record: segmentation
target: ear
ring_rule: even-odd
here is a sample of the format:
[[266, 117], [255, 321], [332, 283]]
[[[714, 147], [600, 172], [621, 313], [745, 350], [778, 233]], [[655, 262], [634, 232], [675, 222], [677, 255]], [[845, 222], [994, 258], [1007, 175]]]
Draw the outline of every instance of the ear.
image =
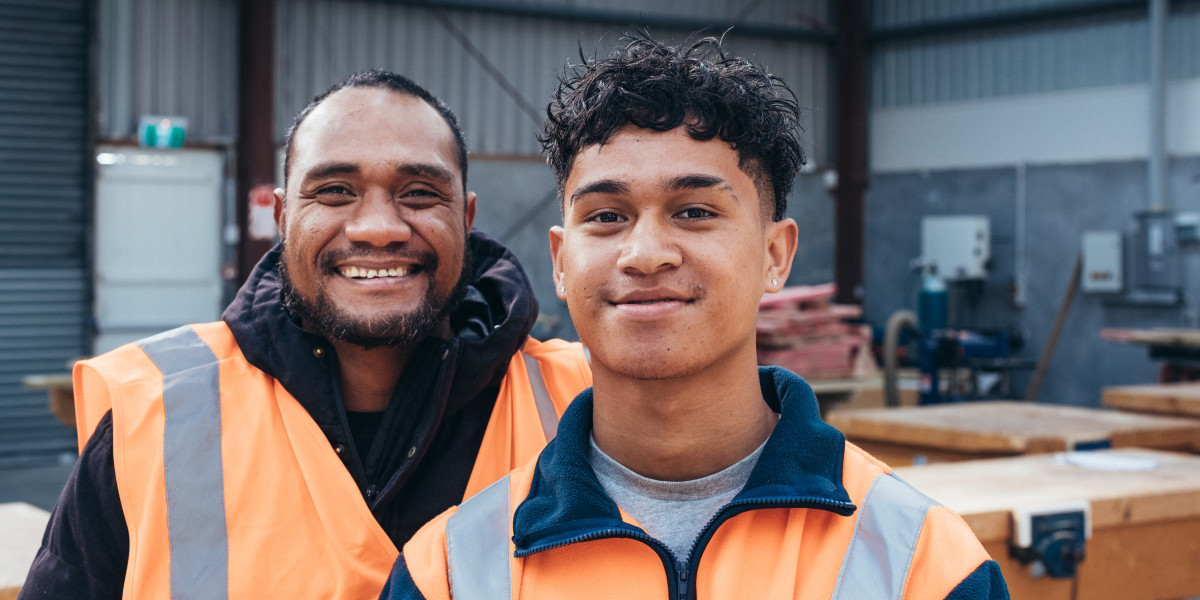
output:
[[553, 278], [556, 296], [561, 300], [566, 301], [566, 295], [562, 291], [564, 284], [564, 279], [563, 265], [566, 257], [562, 250], [564, 231], [561, 226], [552, 226], [549, 231], [549, 237], [553, 269]]
[[281, 238], [285, 232], [286, 218], [284, 212], [284, 190], [281, 188], [275, 188], [273, 193], [275, 199], [273, 211], [274, 213], [274, 219]]
[[473, 192], [467, 192], [465, 200], [464, 211], [464, 219], [465, 231], [469, 233], [473, 227], [473, 223], [476, 213], [476, 205], [477, 195]]
[[777, 292], [783, 288], [790, 273], [794, 257], [798, 244], [798, 227], [795, 221], [789, 217], [780, 221], [768, 223], [766, 234], [766, 270], [764, 280], [766, 290], [770, 292]]

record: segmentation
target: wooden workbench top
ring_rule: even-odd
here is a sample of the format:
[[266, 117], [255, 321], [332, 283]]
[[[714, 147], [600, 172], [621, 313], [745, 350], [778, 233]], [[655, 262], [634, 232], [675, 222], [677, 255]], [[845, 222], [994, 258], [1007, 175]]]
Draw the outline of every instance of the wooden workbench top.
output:
[[1172, 415], [1200, 417], [1200, 383], [1176, 383], [1168, 384], [1106, 387], [1103, 391], [1103, 404], [1124, 410], [1159, 413]]
[[1071, 453], [1094, 455], [1099, 459], [1110, 456], [1118, 460], [1127, 459], [1156, 464], [1149, 470], [1113, 471], [1069, 464], [1065, 459], [1069, 454], [1046, 454], [897, 468], [895, 473], [918, 489], [959, 513], [983, 542], [1008, 540], [1011, 533], [1011, 512], [1014, 508], [1039, 506], [1070, 501], [1085, 500], [1091, 503], [1093, 529], [1175, 519], [1200, 517], [1200, 456], [1136, 448]]
[[927, 406], [833, 411], [826, 419], [829, 424], [841, 430], [851, 441], [866, 440], [958, 451], [1021, 454], [1075, 449], [1077, 445], [1109, 441], [1113, 447], [1200, 448], [1200, 420], [1132, 413], [1101, 409], [1007, 401], [981, 401]]
[[0, 503], [0, 600], [9, 600], [15, 597], [24, 581], [38, 549], [49, 518], [48, 512], [27, 503]]

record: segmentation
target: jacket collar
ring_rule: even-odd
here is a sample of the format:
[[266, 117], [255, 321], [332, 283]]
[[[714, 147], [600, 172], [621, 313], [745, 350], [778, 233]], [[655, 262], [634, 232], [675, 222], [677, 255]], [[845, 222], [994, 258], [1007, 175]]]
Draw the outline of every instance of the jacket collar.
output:
[[[472, 231], [468, 237], [473, 267], [465, 297], [450, 318], [451, 340], [427, 338], [414, 356], [439, 357], [448, 351], [450, 359], [437, 366], [437, 360], [415, 360], [405, 372], [418, 371], [440, 375], [439, 385], [424, 384], [421, 388], [437, 390], [433, 403], [446, 406], [429, 407], [438, 415], [450, 416], [487, 387], [499, 384], [514, 353], [522, 347], [538, 315], [538, 306], [529, 281], [515, 257], [504, 246], [481, 232]], [[282, 246], [276, 245], [259, 262], [222, 317], [229, 326], [243, 354], [252, 365], [278, 380], [304, 407], [332, 440], [342, 428], [341, 409], [336, 380], [336, 361], [327, 339], [303, 330], [282, 305], [278, 263]], [[313, 348], [324, 348], [324, 357], [314, 356]]]
[[[855, 507], [841, 481], [845, 441], [841, 433], [820, 420], [817, 401], [809, 385], [801, 378], [782, 368], [760, 366], [759, 377], [764, 400], [781, 416], [744, 488], [720, 514], [727, 518], [745, 510], [766, 507], [804, 507], [822, 509], [846, 516], [854, 513]], [[589, 387], [574, 400], [562, 417], [556, 437], [539, 456], [528, 495], [514, 513], [514, 539], [519, 557], [584, 538], [604, 537], [606, 532], [627, 532], [639, 530], [623, 522], [616, 504], [605, 494], [589, 463], [588, 437], [592, 429], [593, 392]]]

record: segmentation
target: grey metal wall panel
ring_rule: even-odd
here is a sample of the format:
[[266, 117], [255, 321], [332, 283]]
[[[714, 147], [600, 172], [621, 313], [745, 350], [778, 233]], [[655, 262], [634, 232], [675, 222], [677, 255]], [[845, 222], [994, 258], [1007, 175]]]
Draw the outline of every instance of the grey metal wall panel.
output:
[[[338, 0], [296, 0], [278, 5], [276, 131], [281, 141], [293, 117], [314, 95], [355, 71], [372, 66], [404, 73], [434, 92], [457, 112], [472, 153], [494, 155], [535, 155], [540, 151], [536, 139], [546, 104], [559, 74], [570, 59], [577, 58], [581, 45], [587, 54], [607, 52], [608, 45], [616, 42], [623, 28], [600, 24], [454, 10], [441, 10], [442, 19], [430, 9], [400, 4]], [[809, 134], [818, 140], [832, 114], [828, 104], [830, 49], [825, 45], [800, 40], [764, 39], [737, 35], [736, 29], [726, 39], [734, 52], [753, 55], [797, 89], [802, 104], [812, 108]], [[518, 99], [507, 93], [472, 53], [479, 53], [518, 93]], [[809, 143], [813, 158], [823, 162], [827, 154], [822, 142]], [[682, 40], [690, 31], [668, 31], [655, 34]], [[825, 10], [824, 3], [812, 3], [817, 9]]]
[[99, 0], [101, 86], [99, 132], [101, 138], [122, 139], [134, 136], [138, 117], [147, 114], [179, 115], [189, 118], [189, 141], [225, 144], [232, 143], [236, 134], [237, 0]]
[[89, 10], [87, 0], [0, 0], [0, 210], [5, 216], [0, 222], [0, 464], [73, 450], [75, 432], [57, 422], [46, 409], [47, 392], [24, 389], [22, 379], [25, 375], [66, 372], [68, 360], [82, 355], [87, 343], [87, 276], [85, 268], [86, 197], [88, 170], [88, 44]]
[[[1148, 25], [1144, 9], [1110, 11], [1034, 23], [957, 33], [947, 33], [880, 41], [873, 46], [871, 61], [871, 106], [881, 108], [979, 99], [1084, 88], [1141, 83], [1148, 80]], [[873, 21], [875, 29], [936, 23], [948, 19], [1000, 14], [1026, 8], [1096, 4], [1093, 0], [998, 0], [952, 3], [930, 0], [922, 2], [893, 2], [881, 0], [874, 3]], [[1200, 3], [1188, 2], [1175, 5], [1170, 17], [1167, 57], [1168, 76], [1175, 79], [1200, 77]]]

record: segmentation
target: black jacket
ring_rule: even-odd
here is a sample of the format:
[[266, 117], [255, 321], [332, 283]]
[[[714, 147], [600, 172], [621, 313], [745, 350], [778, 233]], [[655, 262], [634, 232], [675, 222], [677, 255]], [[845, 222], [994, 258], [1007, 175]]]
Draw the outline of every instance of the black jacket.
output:
[[[503, 245], [474, 230], [469, 239], [473, 268], [466, 296], [451, 316], [452, 339], [427, 338], [409, 360], [367, 456], [359, 458], [341, 402], [334, 351], [326, 339], [301, 330], [282, 306], [277, 262], [280, 250], [277, 246], [262, 259], [223, 315], [248, 362], [275, 378], [303, 405], [341, 456], [380, 525], [399, 548], [425, 522], [461, 500], [508, 362], [524, 343], [539, 311], [531, 286], [515, 257]], [[84, 448], [56, 506], [20, 598], [120, 598], [130, 541], [117, 490], [112, 451], [111, 413], [105, 416]], [[316, 346], [325, 349], [324, 358], [313, 355]]]

